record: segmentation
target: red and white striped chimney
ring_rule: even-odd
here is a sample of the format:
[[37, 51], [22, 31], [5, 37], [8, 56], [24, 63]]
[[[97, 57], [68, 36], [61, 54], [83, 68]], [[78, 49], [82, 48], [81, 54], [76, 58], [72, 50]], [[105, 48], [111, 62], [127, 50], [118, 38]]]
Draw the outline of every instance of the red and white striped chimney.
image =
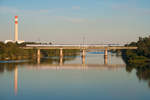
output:
[[18, 39], [18, 16], [15, 16], [15, 40], [17, 43]]

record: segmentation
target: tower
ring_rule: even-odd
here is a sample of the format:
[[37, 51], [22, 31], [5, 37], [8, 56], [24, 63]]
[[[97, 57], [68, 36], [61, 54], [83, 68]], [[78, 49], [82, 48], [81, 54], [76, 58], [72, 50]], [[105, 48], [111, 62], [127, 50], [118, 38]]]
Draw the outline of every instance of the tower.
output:
[[18, 16], [15, 16], [15, 42], [19, 41], [18, 40]]

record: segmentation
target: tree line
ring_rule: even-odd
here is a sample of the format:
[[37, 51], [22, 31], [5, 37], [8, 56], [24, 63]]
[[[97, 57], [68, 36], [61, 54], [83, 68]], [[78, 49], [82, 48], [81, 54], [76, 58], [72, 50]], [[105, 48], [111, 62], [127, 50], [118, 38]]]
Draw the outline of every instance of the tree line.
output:
[[[0, 42], [0, 60], [15, 60], [30, 59], [36, 59], [37, 55], [37, 50], [35, 49], [29, 50], [25, 50], [20, 47], [23, 47], [27, 45], [25, 44], [38, 44], [34, 42], [26, 42], [21, 44], [9, 42], [5, 44], [6, 43]], [[51, 50], [41, 50], [41, 57], [46, 57], [55, 56], [59, 56], [60, 54], [59, 55], [60, 51], [58, 49], [55, 49]], [[75, 49], [71, 50], [63, 50], [64, 57], [65, 56], [77, 56], [79, 54], [80, 50], [76, 50]]]
[[25, 50], [19, 47], [21, 47], [21, 44], [14, 43], [10, 42], [6, 43], [6, 44], [2, 42], [0, 42], [0, 60], [14, 60], [25, 59], [29, 59], [37, 57], [36, 56], [36, 51], [34, 50]]
[[136, 42], [131, 42], [131, 43], [124, 46], [134, 46], [138, 47], [137, 50], [123, 50], [122, 53], [123, 55], [122, 56], [126, 63], [137, 63], [146, 62], [150, 62], [150, 36], [148, 37], [143, 37], [145, 38], [139, 37], [139, 40]]

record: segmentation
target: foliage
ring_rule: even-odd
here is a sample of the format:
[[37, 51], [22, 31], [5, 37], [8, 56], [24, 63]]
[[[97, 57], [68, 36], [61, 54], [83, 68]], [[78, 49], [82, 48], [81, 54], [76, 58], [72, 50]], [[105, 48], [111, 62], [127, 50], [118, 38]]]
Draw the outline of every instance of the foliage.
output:
[[143, 37], [145, 38], [139, 37], [139, 40], [137, 42], [133, 42], [125, 46], [135, 46], [139, 48], [136, 50], [123, 50], [122, 53], [123, 55], [122, 56], [127, 65], [126, 68], [127, 71], [130, 72], [134, 69], [135, 71], [136, 69], [136, 74], [140, 81], [143, 80], [143, 81], [147, 81], [150, 88], [150, 36], [148, 37]]
[[[55, 56], [59, 56], [60, 54], [60, 50], [58, 49], [52, 49], [50, 50], [41, 50], [41, 54], [45, 57]], [[80, 50], [74, 49], [69, 50], [71, 49], [64, 49], [63, 52], [63, 56], [77, 56], [79, 54]]]
[[33, 50], [25, 50], [21, 48], [20, 49], [20, 45], [16, 43], [13, 43], [9, 42], [6, 44], [5, 44], [2, 42], [0, 42], [0, 60], [11, 60], [26, 59], [33, 58], [34, 55], [35, 57], [35, 51]]
[[[37, 56], [37, 50], [35, 49], [29, 50], [25, 50], [20, 47], [23, 47], [27, 45], [25, 44], [38, 44], [40, 43], [30, 42], [26, 42], [21, 44], [13, 43], [10, 42], [6, 44], [2, 42], [0, 42], [0, 60], [13, 60], [28, 59], [35, 59]], [[59, 56], [60, 54], [60, 50], [56, 49], [51, 49], [53, 50], [41, 50], [41, 56], [44, 57]], [[66, 56], [77, 56], [79, 54], [80, 50], [68, 50], [64, 49], [63, 51], [63, 55]]]
[[122, 51], [123, 55], [123, 59], [128, 63], [134, 63], [145, 62], [149, 62], [150, 61], [149, 57], [150, 59], [150, 36], [148, 37], [144, 37], [146, 38], [139, 37], [139, 40], [136, 42], [132, 42], [129, 44], [125, 46], [136, 46], [139, 48], [136, 50], [124, 50]]

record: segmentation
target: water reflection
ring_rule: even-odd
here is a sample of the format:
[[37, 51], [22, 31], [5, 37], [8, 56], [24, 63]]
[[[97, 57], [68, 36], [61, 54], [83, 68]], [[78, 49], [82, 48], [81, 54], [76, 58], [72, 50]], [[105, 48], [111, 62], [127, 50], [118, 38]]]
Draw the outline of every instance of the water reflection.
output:
[[[13, 71], [15, 69], [15, 67], [17, 64], [14, 63], [0, 63], [0, 73], [4, 72], [4, 71], [9, 71], [9, 72]], [[19, 64], [19, 63], [18, 64]]]
[[9, 72], [11, 71], [13, 72], [14, 70], [14, 79], [17, 80], [18, 71], [18, 67], [16, 66], [27, 66], [27, 68], [31, 68], [42, 69], [57, 69], [58, 66], [60, 69], [81, 69], [85, 68], [90, 69], [104, 69], [113, 70], [117, 70], [119, 68], [124, 68], [127, 66], [124, 64], [106, 64], [108, 65], [102, 64], [64, 64], [60, 66], [59, 64], [51, 64], [47, 63], [37, 64], [32, 64], [25, 63], [21, 64], [0, 64], [1, 68], [0, 66], [0, 73], [6, 72], [9, 71]]
[[18, 89], [18, 69], [17, 65], [19, 65], [19, 63], [17, 64], [13, 63], [9, 64], [11, 63], [8, 64], [6, 63], [4, 64], [0, 64], [0, 73], [2, 73], [6, 71], [10, 72], [14, 71], [14, 91], [15, 95], [17, 95]]
[[0, 64], [1, 68], [0, 66], [0, 72], [2, 73], [7, 71], [11, 71], [14, 72], [14, 80], [13, 78], [14, 88], [13, 86], [14, 90], [14, 95], [17, 96], [18, 92], [18, 84], [19, 86], [18, 81], [19, 81], [18, 76], [19, 76], [18, 72], [18, 68], [25, 67], [23, 68], [27, 68], [31, 70], [35, 69], [38, 70], [47, 70], [47, 69], [59, 71], [60, 70], [73, 70], [71, 69], [78, 70], [82, 70], [82, 71], [94, 69], [95, 70], [117, 70], [121, 68], [125, 68], [125, 64], [111, 64], [107, 65], [103, 64], [63, 64], [60, 66], [59, 64], [55, 64], [43, 63], [35, 65], [34, 63], [30, 64], [32, 63], [19, 63], [21, 64], [17, 63], [18, 64], [11, 63], [13, 64]]
[[[47, 94], [56, 92], [57, 93], [64, 92], [63, 96], [69, 95], [66, 93], [70, 93], [72, 96], [73, 95], [80, 92], [81, 90], [84, 94], [87, 91], [91, 93], [89, 89], [93, 91], [93, 95], [99, 97], [101, 91], [101, 94], [105, 94], [110, 93], [114, 95], [111, 97], [116, 97], [118, 91], [122, 91], [123, 93], [127, 93], [131, 90], [132, 92], [132, 87], [137, 86], [142, 87], [142, 85], [140, 85], [134, 80], [138, 80], [136, 79], [132, 79], [133, 83], [133, 84], [129, 83], [131, 82], [127, 76], [129, 75], [125, 72], [130, 72], [131, 74], [133, 69], [136, 69], [136, 76], [137, 76], [139, 80], [143, 80], [147, 82], [150, 87], [150, 64], [134, 64], [128, 65], [120, 63], [121, 64], [115, 63], [120, 61], [118, 57], [116, 61], [117, 62], [113, 63], [104, 64], [103, 59], [104, 56], [102, 54], [100, 59], [100, 55], [99, 55], [95, 57], [91, 56], [92, 57], [86, 56], [86, 59], [84, 63], [82, 63], [82, 59], [80, 55], [80, 57], [75, 57], [71, 56], [65, 57], [61, 60], [63, 58], [55, 57], [45, 58], [41, 59], [40, 64], [37, 63], [37, 61], [33, 61], [18, 63], [6, 63], [0, 64], [0, 79], [3, 80], [2, 81], [7, 79], [1, 79], [4, 75], [4, 73], [12, 72], [13, 78], [11, 76], [10, 80], [13, 80], [13, 83], [11, 83], [13, 88], [12, 90], [16, 97], [19, 96], [22, 98], [22, 94], [19, 93], [25, 93], [24, 96], [25, 98], [29, 91], [33, 96], [37, 96], [37, 92], [39, 95], [54, 96], [54, 94], [53, 95]], [[108, 58], [108, 62], [112, 62], [110, 60], [114, 61], [115, 56], [109, 56]], [[78, 92], [74, 93], [72, 91], [72, 94], [70, 92], [76, 88], [73, 87], [75, 87], [79, 90]], [[95, 59], [96, 58], [98, 62], [102, 60], [102, 63], [95, 63]], [[68, 63], [72, 61], [77, 61], [77, 60], [80, 62], [72, 63]], [[93, 61], [94, 63], [88, 62], [86, 61]], [[131, 87], [129, 89], [125, 88], [127, 87]], [[9, 82], [8, 79], [5, 83]], [[83, 88], [82, 91], [80, 88]], [[67, 92], [64, 90], [68, 90]], [[121, 94], [122, 96], [125, 94]], [[106, 88], [106, 91], [102, 91], [105, 90]], [[0, 92], [3, 91], [2, 89]], [[3, 94], [0, 95], [1, 97]], [[57, 98], [58, 96], [55, 95]], [[1, 87], [3, 87], [2, 84]], [[20, 86], [19, 88], [17, 87]], [[141, 87], [140, 90], [141, 92]], [[39, 90], [38, 92], [36, 91]], [[116, 91], [116, 96], [115, 94]]]
[[136, 70], [136, 74], [139, 80], [142, 81], [140, 80], [147, 81], [150, 88], [150, 63], [136, 63], [132, 64], [127, 64], [126, 71], [131, 73], [134, 68]]
[[57, 64], [62, 65], [66, 62], [74, 60], [79, 56], [63, 56], [65, 57], [61, 56], [60, 57], [58, 56], [54, 56], [52, 57], [45, 57], [40, 59], [40, 62], [36, 62], [39, 64], [47, 63], [50, 64]]
[[60, 56], [60, 66], [64, 65], [63, 64], [63, 56]]
[[15, 95], [17, 95], [18, 89], [18, 68], [19, 67], [15, 66], [14, 75], [14, 91]]

